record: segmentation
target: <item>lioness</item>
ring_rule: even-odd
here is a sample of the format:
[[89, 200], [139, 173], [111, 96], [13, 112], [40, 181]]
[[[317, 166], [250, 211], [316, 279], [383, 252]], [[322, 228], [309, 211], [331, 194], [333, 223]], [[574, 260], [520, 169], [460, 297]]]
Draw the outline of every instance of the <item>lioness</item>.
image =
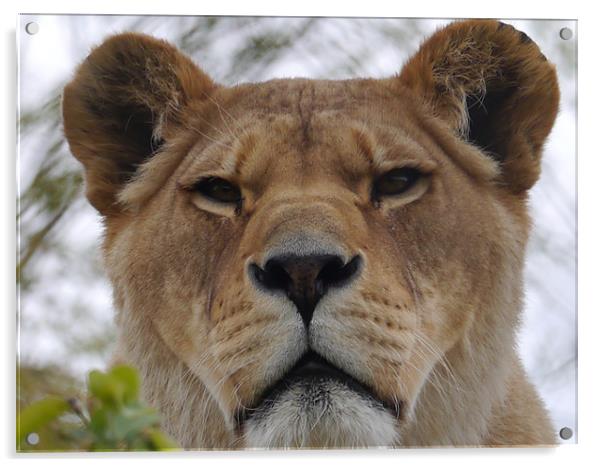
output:
[[64, 130], [73, 154], [84, 164], [88, 199], [105, 219], [104, 254], [114, 293], [119, 338], [117, 357], [142, 372], [144, 398], [162, 412], [164, 429], [186, 448], [530, 445], [556, 443], [551, 423], [518, 358], [515, 339], [523, 294], [522, 269], [529, 230], [528, 191], [539, 177], [542, 147], [557, 115], [559, 92], [554, 68], [526, 35], [499, 21], [457, 21], [432, 35], [396, 76], [386, 79], [315, 80], [287, 79], [225, 87], [214, 82], [188, 58], [166, 42], [133, 32], [113, 36], [91, 52], [63, 93]]

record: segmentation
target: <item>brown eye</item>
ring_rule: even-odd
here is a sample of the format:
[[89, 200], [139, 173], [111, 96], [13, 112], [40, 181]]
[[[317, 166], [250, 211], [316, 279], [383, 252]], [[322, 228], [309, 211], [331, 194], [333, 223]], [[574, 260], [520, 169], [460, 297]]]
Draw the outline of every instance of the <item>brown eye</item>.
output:
[[394, 169], [380, 176], [374, 183], [373, 194], [376, 199], [385, 196], [392, 196], [402, 194], [413, 186], [420, 178], [422, 174], [419, 170], [407, 167]]
[[240, 189], [231, 183], [223, 179], [216, 177], [209, 177], [202, 180], [196, 184], [195, 189], [198, 192], [202, 195], [214, 201], [225, 203], [240, 203], [241, 199], [241, 194]]

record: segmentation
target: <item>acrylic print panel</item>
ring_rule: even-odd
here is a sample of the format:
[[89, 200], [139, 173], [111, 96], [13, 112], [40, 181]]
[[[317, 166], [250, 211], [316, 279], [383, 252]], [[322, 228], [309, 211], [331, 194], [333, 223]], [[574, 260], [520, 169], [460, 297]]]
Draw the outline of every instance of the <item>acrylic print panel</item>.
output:
[[575, 134], [577, 25], [575, 21], [513, 20], [455, 23], [450, 20], [410, 19], [20, 15], [19, 20], [19, 206], [18, 451], [203, 449], [545, 445], [576, 442], [576, 313]]

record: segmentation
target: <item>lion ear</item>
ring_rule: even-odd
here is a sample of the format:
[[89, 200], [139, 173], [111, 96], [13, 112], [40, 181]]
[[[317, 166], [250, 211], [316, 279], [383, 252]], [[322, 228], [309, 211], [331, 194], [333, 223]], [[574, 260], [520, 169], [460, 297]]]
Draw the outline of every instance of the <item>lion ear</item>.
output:
[[421, 96], [436, 115], [445, 121], [459, 137], [477, 146], [500, 163], [502, 182], [515, 192], [521, 192], [530, 188], [539, 178], [542, 147], [553, 125], [559, 107], [559, 92], [555, 69], [546, 59], [532, 40], [525, 34], [504, 23], [488, 20], [473, 20], [452, 23], [429, 38], [403, 68], [398, 78], [403, 85]]
[[64, 131], [72, 152], [85, 166], [88, 200], [105, 216], [118, 211], [117, 193], [134, 175], [138, 166], [151, 157], [160, 147], [164, 139], [182, 124], [182, 112], [192, 100], [205, 99], [216, 85], [193, 62], [168, 43], [142, 34], [126, 33], [111, 37], [95, 49], [79, 67], [73, 79], [64, 89], [63, 102]]

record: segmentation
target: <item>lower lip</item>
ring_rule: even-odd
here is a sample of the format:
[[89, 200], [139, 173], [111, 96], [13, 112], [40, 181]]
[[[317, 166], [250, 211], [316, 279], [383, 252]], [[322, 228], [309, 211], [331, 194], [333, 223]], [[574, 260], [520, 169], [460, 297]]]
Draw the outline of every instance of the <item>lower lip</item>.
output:
[[345, 377], [343, 373], [335, 369], [320, 363], [312, 361], [310, 361], [293, 369], [285, 378], [294, 377], [306, 378], [313, 377], [327, 377], [335, 379], [351, 379]]

